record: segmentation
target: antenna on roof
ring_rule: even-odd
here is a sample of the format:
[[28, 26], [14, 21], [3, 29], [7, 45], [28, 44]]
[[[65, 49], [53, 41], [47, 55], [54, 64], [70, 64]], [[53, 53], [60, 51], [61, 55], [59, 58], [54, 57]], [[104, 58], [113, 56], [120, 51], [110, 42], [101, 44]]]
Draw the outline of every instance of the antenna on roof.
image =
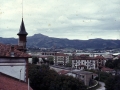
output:
[[23, 0], [22, 1], [22, 19], [23, 17]]

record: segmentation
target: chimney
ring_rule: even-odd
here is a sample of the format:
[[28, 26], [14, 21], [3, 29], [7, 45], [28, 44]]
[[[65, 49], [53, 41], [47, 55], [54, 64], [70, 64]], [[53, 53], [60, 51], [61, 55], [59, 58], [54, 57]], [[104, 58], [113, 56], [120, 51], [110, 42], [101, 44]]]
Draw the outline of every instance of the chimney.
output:
[[11, 57], [14, 57], [14, 46], [12, 44], [11, 48], [11, 52], [10, 53]]

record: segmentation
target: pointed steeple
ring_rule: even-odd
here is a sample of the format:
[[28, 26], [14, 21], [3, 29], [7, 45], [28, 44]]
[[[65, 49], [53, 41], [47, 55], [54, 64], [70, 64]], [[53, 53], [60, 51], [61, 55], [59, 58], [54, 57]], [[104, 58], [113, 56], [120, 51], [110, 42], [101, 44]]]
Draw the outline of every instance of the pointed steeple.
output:
[[21, 27], [20, 25], [19, 33], [16, 35], [28, 35], [27, 31], [26, 33], [24, 22], [22, 17]]
[[22, 17], [22, 21], [20, 26], [19, 33], [17, 34], [19, 37], [18, 42], [19, 50], [25, 52], [26, 51], [26, 47], [27, 37], [28, 33], [26, 32], [24, 22]]

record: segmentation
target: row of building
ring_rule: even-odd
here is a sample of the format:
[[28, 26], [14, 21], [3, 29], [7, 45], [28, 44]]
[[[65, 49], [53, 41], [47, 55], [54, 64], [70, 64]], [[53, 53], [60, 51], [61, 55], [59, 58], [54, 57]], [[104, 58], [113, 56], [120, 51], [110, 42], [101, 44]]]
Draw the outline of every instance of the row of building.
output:
[[38, 52], [40, 53], [36, 56], [39, 56], [40, 60], [40, 62], [42, 58], [46, 58], [47, 61], [47, 57], [51, 56], [52, 58], [53, 56], [54, 65], [63, 65], [63, 66], [69, 63], [71, 63], [71, 67], [74, 69], [84, 70], [85, 69], [99, 69], [100, 67], [104, 67], [107, 60], [111, 60], [118, 59], [119, 57], [117, 54], [115, 58], [115, 55], [111, 54], [107, 54], [95, 53], [97, 54], [93, 53], [95, 54], [91, 53], [90, 54], [86, 53], [88, 54], [83, 53], [85, 54], [80, 54], [72, 53], [70, 54], [58, 52], [41, 52], [43, 53]]

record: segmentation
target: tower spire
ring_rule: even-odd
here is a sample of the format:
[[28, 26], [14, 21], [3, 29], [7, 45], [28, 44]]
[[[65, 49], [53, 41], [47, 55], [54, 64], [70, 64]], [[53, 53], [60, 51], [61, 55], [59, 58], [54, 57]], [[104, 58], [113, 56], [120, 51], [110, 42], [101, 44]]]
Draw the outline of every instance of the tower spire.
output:
[[22, 1], [22, 19], [23, 17], [23, 0]]
[[26, 51], [26, 47], [27, 37], [26, 37], [28, 34], [26, 31], [23, 19], [23, 0], [22, 1], [22, 21], [20, 26], [19, 33], [17, 34], [19, 37], [18, 43], [19, 49], [20, 51], [24, 51], [25, 52]]

